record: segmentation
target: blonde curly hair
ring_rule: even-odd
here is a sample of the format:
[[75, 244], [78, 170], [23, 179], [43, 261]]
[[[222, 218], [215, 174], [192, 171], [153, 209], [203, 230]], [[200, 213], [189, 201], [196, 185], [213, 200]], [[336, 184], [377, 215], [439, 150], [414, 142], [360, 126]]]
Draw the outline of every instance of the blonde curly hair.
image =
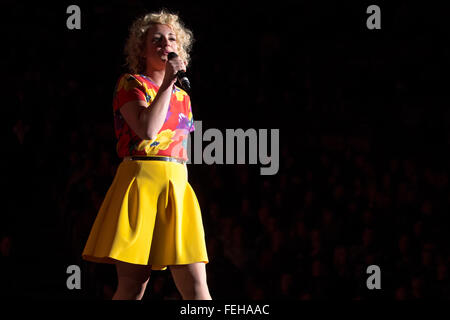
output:
[[145, 60], [143, 57], [147, 32], [150, 26], [157, 24], [164, 24], [169, 26], [174, 32], [176, 37], [176, 41], [179, 49], [178, 54], [180, 58], [184, 60], [185, 64], [188, 65], [190, 60], [189, 52], [190, 52], [194, 40], [192, 31], [186, 28], [177, 14], [170, 13], [166, 9], [162, 9], [158, 12], [148, 13], [136, 19], [132, 24], [129, 30], [129, 35], [124, 50], [126, 57], [126, 64], [131, 72], [136, 74], [143, 73], [145, 70], [146, 65]]

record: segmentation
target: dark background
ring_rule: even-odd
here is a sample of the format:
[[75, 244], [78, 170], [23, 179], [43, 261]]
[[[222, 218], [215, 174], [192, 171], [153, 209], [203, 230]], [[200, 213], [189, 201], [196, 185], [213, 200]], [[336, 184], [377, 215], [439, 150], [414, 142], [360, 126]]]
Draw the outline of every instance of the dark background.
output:
[[[201, 5], [193, 2], [145, 1], [62, 2], [58, 4], [3, 1], [2, 6], [2, 110], [3, 114], [2, 185], [0, 295], [52, 299], [110, 299], [116, 287], [115, 267], [81, 261], [81, 253], [98, 210], [120, 162], [115, 152], [112, 106], [113, 89], [119, 75], [125, 71], [123, 48], [130, 24], [138, 15], [164, 7], [178, 13], [196, 38], [188, 71], [193, 89], [191, 95], [194, 119], [203, 121], [203, 132], [208, 128], [280, 129], [280, 170], [275, 176], [260, 176], [259, 165], [189, 165], [189, 178], [202, 208], [210, 262], [206, 267], [212, 298], [275, 299], [449, 299], [449, 162], [450, 124], [448, 80], [450, 49], [447, 7], [435, 4], [413, 4], [409, 1], [335, 1], [260, 2], [256, 4], [221, 2]], [[168, 271], [153, 272], [144, 299], [180, 299]], [[372, 264], [380, 265], [382, 289], [375, 292], [366, 288], [366, 267]], [[82, 274], [82, 290], [66, 289], [66, 267], [79, 264]], [[81, 7], [81, 30], [66, 29], [66, 8], [73, 3]], [[373, 3], [381, 7], [381, 30], [366, 29], [367, 7]]]

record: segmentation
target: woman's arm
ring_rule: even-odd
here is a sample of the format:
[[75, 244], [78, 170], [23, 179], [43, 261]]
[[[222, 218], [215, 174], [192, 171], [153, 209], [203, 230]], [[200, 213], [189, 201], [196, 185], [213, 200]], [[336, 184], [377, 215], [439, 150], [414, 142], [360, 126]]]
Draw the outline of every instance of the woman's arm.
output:
[[158, 92], [153, 101], [149, 106], [143, 101], [132, 101], [125, 104], [120, 108], [120, 111], [128, 125], [141, 139], [148, 140], [153, 140], [161, 128], [167, 113], [172, 91], [172, 87], [167, 87], [165, 88], [161, 87]]
[[168, 109], [172, 93], [173, 86], [177, 79], [176, 76], [177, 72], [181, 70], [185, 71], [185, 64], [179, 57], [175, 57], [166, 62], [164, 77], [158, 92], [149, 107], [142, 101], [135, 101], [127, 103], [120, 108], [122, 114], [124, 118], [133, 131], [144, 140], [153, 140], [163, 125]]

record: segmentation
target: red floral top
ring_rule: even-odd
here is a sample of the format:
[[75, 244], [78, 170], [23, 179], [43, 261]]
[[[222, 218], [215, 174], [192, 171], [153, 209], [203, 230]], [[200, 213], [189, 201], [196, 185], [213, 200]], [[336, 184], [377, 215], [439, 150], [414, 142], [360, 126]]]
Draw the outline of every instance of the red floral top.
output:
[[119, 157], [135, 155], [154, 156], [154, 155], [176, 157], [187, 161], [187, 139], [190, 132], [194, 131], [193, 117], [191, 110], [191, 104], [189, 95], [183, 90], [174, 85], [166, 117], [163, 125], [154, 140], [143, 140], [130, 128], [121, 114], [120, 109], [127, 102], [139, 100], [145, 101], [149, 107], [155, 97], [159, 87], [146, 76], [137, 74], [124, 74], [119, 78], [114, 91], [113, 105], [115, 133], [118, 140], [116, 148]]

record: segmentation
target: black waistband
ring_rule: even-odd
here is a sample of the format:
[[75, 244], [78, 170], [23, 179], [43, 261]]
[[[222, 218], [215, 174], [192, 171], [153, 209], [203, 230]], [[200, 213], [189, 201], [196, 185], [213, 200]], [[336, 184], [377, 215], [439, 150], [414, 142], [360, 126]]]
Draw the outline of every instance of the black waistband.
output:
[[150, 160], [165, 161], [174, 162], [182, 164], [184, 164], [187, 162], [184, 160], [171, 157], [163, 157], [145, 156], [128, 156], [123, 159], [125, 160]]

